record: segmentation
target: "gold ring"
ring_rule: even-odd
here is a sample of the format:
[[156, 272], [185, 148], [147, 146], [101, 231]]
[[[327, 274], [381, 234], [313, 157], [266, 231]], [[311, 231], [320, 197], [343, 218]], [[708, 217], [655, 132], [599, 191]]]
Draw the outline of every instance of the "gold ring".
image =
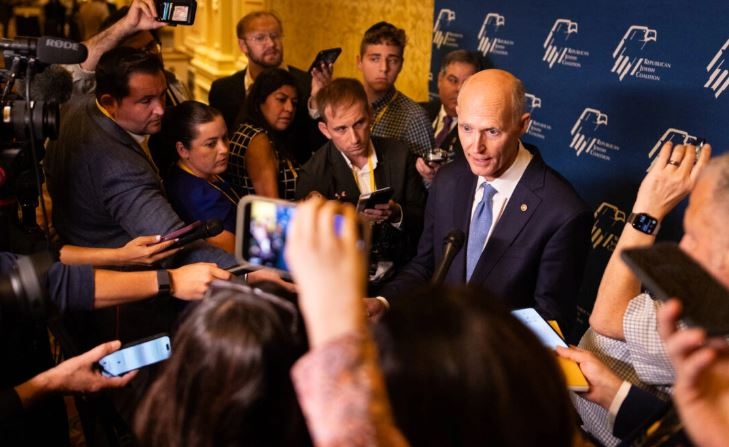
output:
[[680, 161], [670, 160], [666, 163], [677, 167], [680, 166]]

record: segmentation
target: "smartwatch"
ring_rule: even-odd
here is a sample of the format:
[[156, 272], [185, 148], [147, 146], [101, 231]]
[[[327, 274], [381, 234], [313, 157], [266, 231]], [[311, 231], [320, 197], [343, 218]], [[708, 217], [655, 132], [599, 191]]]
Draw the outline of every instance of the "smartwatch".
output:
[[170, 276], [169, 271], [165, 270], [157, 270], [158, 295], [167, 295], [171, 294], [171, 280]]
[[643, 233], [650, 235], [656, 234], [660, 226], [659, 221], [655, 218], [645, 213], [631, 213], [627, 219], [627, 223], [631, 224], [633, 228]]

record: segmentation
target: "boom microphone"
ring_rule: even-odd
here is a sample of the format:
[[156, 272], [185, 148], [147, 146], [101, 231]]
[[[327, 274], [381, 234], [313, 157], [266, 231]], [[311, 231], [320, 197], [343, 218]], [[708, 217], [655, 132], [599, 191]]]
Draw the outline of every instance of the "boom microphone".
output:
[[443, 257], [432, 277], [431, 284], [438, 285], [442, 283], [456, 255], [461, 249], [465, 240], [465, 236], [464, 232], [458, 229], [452, 229], [446, 236], [443, 241]]
[[217, 219], [209, 219], [194, 230], [182, 236], [173, 244], [169, 248], [169, 249], [183, 246], [200, 239], [204, 239], [215, 236], [221, 233], [224, 229], [221, 220]]
[[47, 64], [72, 64], [81, 63], [85, 61], [88, 55], [88, 51], [85, 45], [70, 40], [58, 38], [50, 36], [44, 36], [39, 38], [29, 37], [17, 37], [14, 39], [0, 39], [0, 49], [5, 50], [9, 50], [24, 56], [31, 56], [35, 55], [38, 61]]

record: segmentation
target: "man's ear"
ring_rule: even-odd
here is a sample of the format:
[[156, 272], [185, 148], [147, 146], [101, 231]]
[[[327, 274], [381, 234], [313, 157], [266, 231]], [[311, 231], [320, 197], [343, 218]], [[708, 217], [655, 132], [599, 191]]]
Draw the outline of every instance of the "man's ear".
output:
[[325, 122], [321, 121], [318, 122], [318, 127], [319, 129], [326, 138], [331, 140], [331, 135]]
[[185, 159], [189, 158], [189, 149], [185, 148], [181, 141], [177, 141], [175, 144], [176, 152], [177, 150], [178, 155], [181, 159]]
[[241, 52], [247, 56], [248, 56], [248, 48], [244, 39], [238, 38], [238, 45]]
[[526, 112], [520, 117], [519, 121], [520, 135], [521, 135], [525, 134], [529, 126], [529, 125], [531, 118], [530, 113]]
[[113, 116], [117, 108], [118, 104], [116, 99], [112, 95], [108, 94], [102, 94], [98, 101], [101, 106], [111, 115]]
[[361, 64], [362, 62], [362, 56], [359, 54], [357, 54], [356, 57], [356, 63], [357, 67], [361, 72], [362, 70]]

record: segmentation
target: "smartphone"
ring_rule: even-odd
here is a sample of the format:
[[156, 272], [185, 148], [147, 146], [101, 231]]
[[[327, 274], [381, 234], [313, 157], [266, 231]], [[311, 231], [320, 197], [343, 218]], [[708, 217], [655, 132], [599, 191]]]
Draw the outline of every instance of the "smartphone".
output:
[[662, 242], [649, 247], [626, 249], [621, 254], [622, 258], [649, 291], [658, 299], [664, 301], [671, 298], [678, 298], [682, 303], [683, 310], [681, 319], [688, 325], [702, 327], [710, 335], [729, 335], [729, 291], [701, 266], [674, 243]]
[[[236, 227], [236, 249], [235, 254], [238, 262], [244, 265], [256, 267], [267, 267], [277, 270], [282, 277], [290, 279], [290, 273], [284, 257], [288, 226], [296, 211], [296, 203], [253, 195], [249, 195], [242, 198], [238, 204]], [[365, 250], [369, 247], [369, 225], [359, 220], [360, 242]], [[339, 232], [343, 221], [342, 216], [336, 215], [334, 223], [335, 231]]]
[[154, 336], [140, 340], [124, 346], [120, 349], [100, 359], [98, 363], [102, 374], [107, 377], [117, 377], [137, 369], [166, 360], [171, 355], [171, 345], [169, 336], [165, 334], [159, 334]]
[[[543, 345], [553, 350], [558, 346], [567, 347], [566, 343], [563, 339], [549, 323], [533, 308], [513, 309], [511, 313], [525, 325], [535, 333]], [[580, 369], [577, 363], [569, 359], [557, 356], [558, 363], [564, 374], [569, 389], [578, 392], [584, 392], [589, 390], [589, 383]]]
[[158, 0], [156, 3], [157, 15], [158, 13], [157, 21], [167, 23], [171, 25], [194, 25], [197, 5], [197, 0]]
[[357, 212], [361, 212], [367, 209], [372, 209], [378, 204], [386, 204], [392, 198], [393, 194], [392, 188], [388, 186], [388, 187], [381, 188], [369, 193], [365, 193], [360, 195], [356, 206]]
[[308, 73], [310, 73], [315, 68], [319, 68], [322, 63], [330, 64], [335, 62], [342, 51], [340, 47], [322, 50], [318, 53], [314, 60], [309, 68]]
[[194, 230], [199, 227], [203, 223], [200, 221], [196, 221], [179, 229], [171, 232], [162, 236], [161, 237], [159, 242], [163, 242], [176, 239]]

